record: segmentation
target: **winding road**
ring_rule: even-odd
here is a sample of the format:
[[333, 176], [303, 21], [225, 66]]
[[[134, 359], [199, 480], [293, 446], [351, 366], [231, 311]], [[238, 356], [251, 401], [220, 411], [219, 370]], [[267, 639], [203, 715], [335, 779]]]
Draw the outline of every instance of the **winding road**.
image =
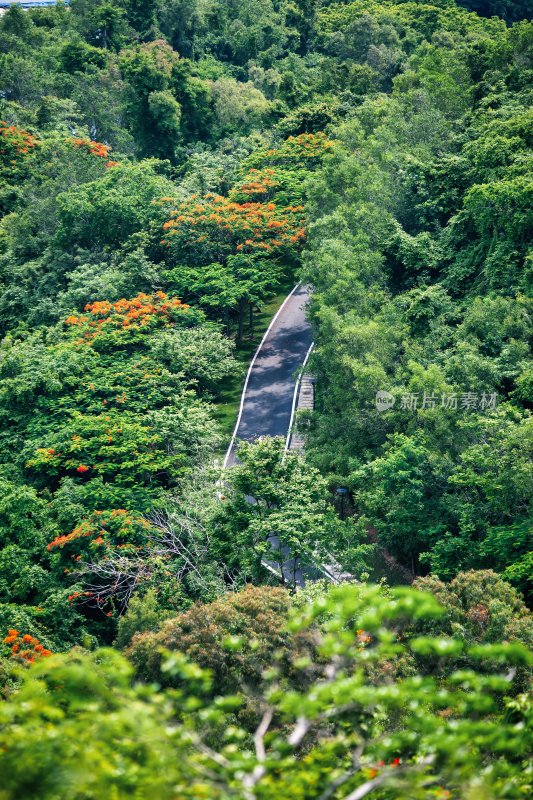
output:
[[[224, 469], [237, 464], [236, 448], [239, 440], [251, 441], [262, 436], [287, 436], [291, 425], [298, 370], [304, 363], [312, 343], [312, 329], [306, 317], [306, 307], [309, 297], [308, 287], [298, 284], [285, 300], [272, 320], [252, 360], [244, 384], [236, 426], [224, 460]], [[264, 565], [277, 575], [281, 573], [288, 584], [305, 586], [305, 575], [297, 560], [291, 558], [286, 548], [280, 545], [277, 536], [272, 535], [269, 540], [273, 551], [279, 550], [281, 563], [274, 561], [263, 561]], [[256, 502], [250, 497], [249, 502]]]
[[[251, 362], [243, 389], [238, 417], [233, 435], [224, 460], [224, 468], [229, 468], [238, 463], [236, 448], [239, 440], [251, 441], [262, 436], [283, 436], [286, 440], [292, 421], [298, 369], [304, 365], [312, 344], [312, 330], [306, 315], [306, 305], [309, 299], [309, 287], [298, 284], [288, 296], [272, 320]], [[335, 563], [322, 565], [320, 569], [307, 567], [304, 571], [297, 559], [292, 559], [286, 547], [282, 546], [276, 536], [272, 535], [269, 539], [273, 552], [279, 549], [280, 561], [263, 561], [264, 565], [277, 575], [281, 574], [288, 585], [304, 586], [307, 578], [325, 577], [336, 583], [350, 577]], [[249, 503], [255, 500], [250, 496]]]
[[303, 364], [312, 343], [312, 329], [306, 317], [305, 307], [309, 297], [308, 287], [298, 284], [288, 296], [272, 320], [252, 360], [244, 385], [237, 423], [224, 462], [224, 467], [232, 467], [236, 462], [236, 443], [240, 440], [254, 440], [261, 436], [287, 436], [291, 420], [293, 401], [297, 378], [297, 371]]

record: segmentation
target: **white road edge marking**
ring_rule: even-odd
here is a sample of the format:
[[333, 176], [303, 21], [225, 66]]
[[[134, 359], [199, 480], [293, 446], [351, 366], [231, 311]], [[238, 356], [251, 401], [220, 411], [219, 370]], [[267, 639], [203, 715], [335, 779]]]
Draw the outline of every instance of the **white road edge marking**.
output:
[[245, 380], [242, 393], [238, 416], [231, 440], [225, 456], [222, 469], [225, 470], [236, 439], [237, 432], [239, 428], [243, 411], [249, 379], [256, 360], [260, 352], [262, 347], [278, 317], [289, 300], [300, 287], [303, 283], [299, 282], [285, 299], [272, 319], [259, 344], [255, 352], [249, 367]]
[[291, 414], [285, 446], [285, 451], [288, 451], [290, 444], [296, 411], [296, 407], [302, 376], [311, 354], [316, 343], [312, 342], [302, 364], [295, 387], [291, 412]]

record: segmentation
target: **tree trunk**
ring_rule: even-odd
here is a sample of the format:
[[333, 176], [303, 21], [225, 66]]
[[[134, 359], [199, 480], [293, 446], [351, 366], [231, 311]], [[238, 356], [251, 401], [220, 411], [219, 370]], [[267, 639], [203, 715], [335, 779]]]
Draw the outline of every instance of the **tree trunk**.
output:
[[254, 332], [254, 312], [253, 303], [249, 303], [249, 322], [250, 338], [253, 338]]
[[239, 342], [241, 342], [243, 338], [244, 313], [245, 309], [245, 301], [243, 300], [239, 301], [238, 315], [238, 335], [237, 337]]
[[226, 308], [225, 306], [223, 314], [225, 331], [227, 336], [229, 337], [230, 335], [231, 325], [230, 314], [230, 310], [227, 306]]

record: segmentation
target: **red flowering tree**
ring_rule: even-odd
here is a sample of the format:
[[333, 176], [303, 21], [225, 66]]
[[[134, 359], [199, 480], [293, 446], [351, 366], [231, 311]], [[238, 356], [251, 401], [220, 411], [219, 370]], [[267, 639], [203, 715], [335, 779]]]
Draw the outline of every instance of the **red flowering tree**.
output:
[[245, 313], [249, 309], [250, 331], [253, 335], [253, 314], [255, 305], [262, 303], [276, 288], [281, 270], [278, 264], [295, 262], [306, 235], [303, 205], [280, 206], [272, 202], [237, 202], [219, 195], [209, 194], [203, 197], [193, 196], [169, 211], [170, 219], [164, 224], [165, 236], [163, 243], [167, 245], [176, 266], [167, 276], [177, 291], [222, 313], [228, 327], [231, 314], [237, 316], [237, 338], [242, 339]]
[[88, 153], [89, 154], [105, 160], [106, 162], [105, 166], [109, 168], [116, 166], [118, 162], [109, 159], [109, 155], [112, 148], [108, 145], [87, 139], [81, 138], [74, 138], [72, 141], [73, 146]]
[[282, 182], [282, 178], [274, 167], [265, 167], [261, 169], [252, 168], [248, 171], [241, 182], [230, 191], [230, 199], [236, 202], [241, 203], [253, 201], [257, 202], [272, 201], [276, 195]]
[[[67, 600], [72, 605], [99, 609], [101, 613], [112, 616], [117, 603], [126, 603], [140, 580], [142, 570], [135, 569], [132, 576], [131, 564], [144, 560], [142, 555], [135, 559], [141, 550], [144, 554], [150, 543], [150, 533], [153, 529], [149, 522], [141, 516], [121, 508], [103, 511], [96, 511], [82, 521], [68, 534], [56, 536], [46, 547], [52, 555], [54, 564], [62, 580], [70, 581], [73, 588]], [[127, 565], [124, 575], [117, 564]]]
[[334, 144], [323, 132], [312, 134], [302, 134], [298, 136], [292, 136], [282, 142], [279, 147], [255, 151], [245, 160], [241, 179], [230, 192], [230, 197], [233, 201], [241, 203], [251, 201], [262, 202], [269, 201], [286, 206], [302, 204], [305, 200], [305, 185], [309, 172], [319, 167], [327, 154], [332, 151]]
[[115, 506], [121, 497], [137, 508], [147, 510], [163, 489], [173, 486], [191, 466], [191, 457], [197, 457], [202, 450], [202, 437], [213, 431], [213, 424], [206, 409], [200, 404], [196, 406], [190, 400], [186, 408], [164, 410], [146, 415], [144, 419], [131, 411], [115, 409], [97, 415], [72, 412], [70, 421], [51, 437], [50, 446], [37, 448], [26, 466], [34, 473], [41, 474], [46, 482], [55, 484], [66, 478], [77, 485], [85, 503], [94, 508]]
[[63, 562], [75, 562], [94, 559], [96, 553], [101, 555], [116, 549], [132, 552], [145, 541], [145, 531], [150, 528], [150, 524], [143, 518], [124, 509], [115, 509], [103, 511], [95, 511], [87, 518], [81, 521], [70, 533], [55, 537], [47, 546], [47, 550], [58, 555]]
[[[189, 473], [211, 455], [219, 436], [208, 403], [214, 384], [234, 368], [229, 342], [211, 325], [206, 325], [203, 313], [160, 291], [111, 302], [92, 302], [78, 313], [71, 314], [50, 340], [37, 339], [13, 346], [7, 342], [0, 368], [3, 390], [3, 411], [13, 438], [22, 443], [15, 457], [28, 483], [50, 511], [36, 533], [26, 523], [15, 541], [31, 542], [28, 568], [21, 558], [13, 571], [12, 585], [27, 587], [29, 603], [44, 606], [51, 619], [54, 613], [42, 599], [50, 584], [54, 586], [53, 603], [60, 606], [76, 591], [93, 591], [94, 571], [86, 582], [71, 573], [83, 563], [101, 563], [112, 553], [126, 559], [130, 545], [136, 547], [145, 530], [140, 519], [160, 502], [169, 490], [176, 492]], [[60, 622], [71, 642], [78, 608], [73, 601]], [[9, 618], [4, 626], [26, 631], [29, 623], [17, 616]], [[32, 575], [29, 570], [34, 560], [40, 562]], [[24, 387], [24, 401], [20, 403], [20, 387]], [[64, 587], [61, 595], [55, 591], [55, 585]], [[40, 593], [34, 588], [46, 584]], [[124, 509], [125, 518], [117, 510]]]
[[274, 203], [248, 202], [238, 203], [219, 195], [209, 194], [203, 197], [193, 196], [169, 211], [170, 218], [164, 225], [165, 236], [164, 240], [177, 262], [192, 265], [206, 265], [213, 262], [224, 263], [229, 256], [241, 253], [275, 257], [294, 258], [306, 235], [303, 206], [278, 206]]
[[14, 125], [8, 125], [5, 121], [0, 121], [0, 183], [15, 184], [27, 176], [30, 156], [38, 144], [37, 138], [27, 131]]
[[[65, 480], [76, 489], [78, 501], [89, 511], [124, 506], [144, 512], [161, 492], [174, 485], [197, 460], [207, 456], [216, 440], [215, 424], [210, 417], [209, 408], [190, 388], [196, 386], [194, 363], [188, 366], [183, 362], [184, 348], [190, 356], [194, 348], [216, 345], [217, 369], [224, 371], [224, 356], [231, 367], [228, 347], [219, 348], [220, 333], [213, 332], [211, 338], [191, 339], [192, 350], [186, 345], [189, 329], [201, 329], [202, 313], [159, 291], [152, 295], [141, 294], [112, 303], [105, 301], [88, 304], [83, 313], [65, 319], [64, 337], [47, 351], [46, 357], [51, 359], [47, 369], [60, 370], [66, 383], [60, 399], [41, 390], [36, 402], [46, 419], [53, 415], [54, 425], [44, 425], [27, 449], [24, 465], [40, 486], [56, 491]], [[158, 343], [160, 355], [154, 356], [153, 348]], [[174, 329], [182, 338], [171, 338]], [[160, 334], [167, 334], [167, 339], [161, 341]]]
[[100, 301], [85, 305], [84, 314], [69, 316], [64, 322], [73, 339], [79, 344], [88, 344], [97, 350], [136, 345], [148, 334], [160, 329], [176, 326], [190, 326], [200, 320], [200, 314], [177, 298], [170, 298], [163, 292], [159, 291], [152, 295], [141, 293], [129, 300], [123, 298], [116, 302]]
[[48, 657], [52, 655], [51, 651], [43, 646], [38, 639], [28, 634], [21, 634], [17, 629], [10, 629], [7, 636], [3, 639], [2, 643], [8, 647], [10, 652], [11, 657], [24, 664], [30, 664]]
[[237, 339], [242, 338], [245, 313], [249, 308], [250, 332], [253, 336], [253, 309], [274, 293], [284, 269], [298, 261], [299, 252], [306, 237], [305, 198], [305, 179], [311, 169], [318, 167], [335, 144], [323, 132], [289, 137], [279, 147], [257, 151], [244, 161], [241, 180], [230, 190], [229, 197], [212, 194], [201, 196], [195, 195], [176, 205], [171, 198], [163, 198], [159, 205], [168, 207], [169, 218], [164, 225], [165, 237], [162, 243], [169, 249], [174, 266], [165, 276], [178, 293], [221, 313], [228, 327], [232, 317], [237, 317]]

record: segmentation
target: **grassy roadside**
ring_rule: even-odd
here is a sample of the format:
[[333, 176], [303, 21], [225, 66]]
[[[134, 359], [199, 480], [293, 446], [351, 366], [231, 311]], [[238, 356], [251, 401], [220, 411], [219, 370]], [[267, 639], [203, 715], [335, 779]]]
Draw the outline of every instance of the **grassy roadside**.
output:
[[294, 286], [297, 280], [286, 280], [280, 288], [278, 293], [268, 301], [254, 319], [254, 333], [252, 337], [245, 335], [243, 341], [235, 348], [235, 357], [239, 365], [239, 372], [222, 382], [214, 410], [214, 416], [221, 430], [223, 437], [223, 444], [219, 455], [224, 453], [230, 441], [236, 421], [245, 377], [251, 360], [260, 342], [274, 315]]

